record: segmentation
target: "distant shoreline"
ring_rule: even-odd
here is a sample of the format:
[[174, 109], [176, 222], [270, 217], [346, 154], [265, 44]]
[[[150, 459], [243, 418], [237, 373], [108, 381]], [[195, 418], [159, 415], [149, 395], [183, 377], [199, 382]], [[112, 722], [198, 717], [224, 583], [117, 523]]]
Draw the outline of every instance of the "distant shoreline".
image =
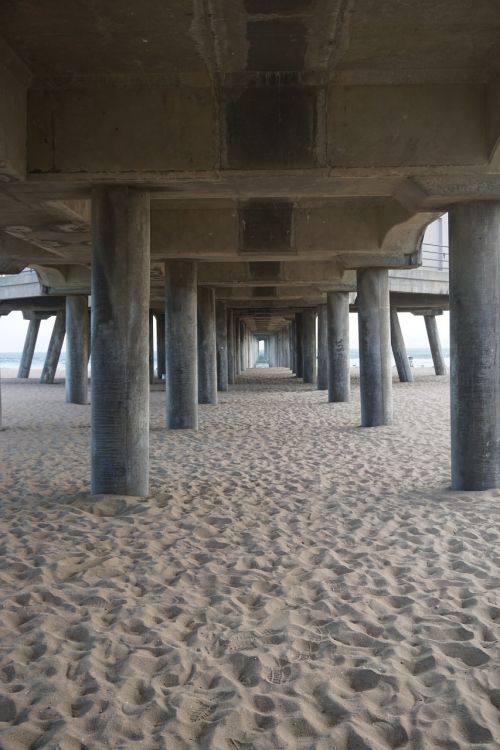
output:
[[[22, 352], [0, 352], [0, 369], [4, 377], [15, 377], [19, 366]], [[430, 350], [425, 348], [407, 348], [408, 357], [413, 359], [413, 366], [416, 368], [429, 367], [433, 366]], [[32, 370], [31, 376], [36, 377], [35, 371], [42, 370], [47, 352], [36, 352], [33, 357]], [[359, 349], [351, 349], [350, 354], [350, 361], [351, 367], [359, 367]], [[58, 372], [65, 372], [65, 360], [66, 354], [62, 351], [58, 367]], [[444, 359], [449, 368], [449, 350], [443, 349]], [[156, 351], [155, 353], [155, 366], [156, 364]], [[9, 371], [13, 371], [13, 376]]]

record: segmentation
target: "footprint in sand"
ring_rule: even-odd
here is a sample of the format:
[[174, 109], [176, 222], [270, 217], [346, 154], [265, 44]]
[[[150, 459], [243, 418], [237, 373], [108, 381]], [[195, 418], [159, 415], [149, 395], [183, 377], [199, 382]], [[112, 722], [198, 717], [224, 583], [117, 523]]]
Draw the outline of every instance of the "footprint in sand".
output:
[[477, 647], [464, 645], [461, 643], [455, 643], [451, 642], [449, 643], [438, 644], [440, 649], [448, 656], [461, 660], [465, 664], [470, 667], [476, 667], [487, 663], [491, 658], [483, 651]]
[[292, 677], [292, 667], [288, 664], [280, 666], [269, 667], [263, 671], [263, 677], [269, 684], [278, 685], [285, 684], [291, 681]]
[[351, 689], [357, 692], [362, 692], [373, 689], [378, 685], [381, 679], [381, 675], [370, 669], [356, 669], [348, 672], [348, 678]]

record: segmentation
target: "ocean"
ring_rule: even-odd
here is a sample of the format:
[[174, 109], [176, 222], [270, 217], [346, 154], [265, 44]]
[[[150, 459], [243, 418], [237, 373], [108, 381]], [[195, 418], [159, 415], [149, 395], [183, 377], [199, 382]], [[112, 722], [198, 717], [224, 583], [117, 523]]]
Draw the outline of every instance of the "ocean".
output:
[[[430, 350], [426, 348], [407, 348], [408, 356], [413, 358], [413, 366], [417, 368], [420, 367], [432, 367], [433, 365]], [[20, 363], [21, 353], [0, 353], [0, 368], [13, 369], [18, 369]], [[36, 352], [33, 358], [32, 369], [42, 369], [45, 360], [46, 352]], [[350, 353], [351, 366], [359, 366], [359, 351], [353, 348]], [[62, 351], [59, 363], [59, 369], [65, 370], [65, 353]], [[449, 367], [449, 350], [443, 348], [443, 352], [447, 366]]]

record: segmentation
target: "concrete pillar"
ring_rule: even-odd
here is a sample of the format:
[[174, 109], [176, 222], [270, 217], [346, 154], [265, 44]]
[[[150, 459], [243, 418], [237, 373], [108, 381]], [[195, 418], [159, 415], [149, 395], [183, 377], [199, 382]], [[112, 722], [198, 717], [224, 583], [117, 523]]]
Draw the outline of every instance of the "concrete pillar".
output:
[[296, 374], [296, 324], [295, 318], [291, 321], [290, 330], [290, 345], [291, 361], [290, 365], [293, 373]]
[[149, 380], [150, 384], [154, 384], [154, 326], [153, 328], [154, 314], [150, 309], [149, 313], [148, 334], [148, 356], [149, 376]]
[[88, 311], [88, 295], [67, 295], [66, 300], [66, 362], [65, 395], [67, 403], [87, 405], [88, 401], [88, 326], [89, 322]]
[[215, 309], [215, 320], [217, 343], [217, 391], [227, 391], [229, 386], [228, 375], [227, 340], [227, 311], [224, 302], [217, 302]]
[[245, 362], [244, 343], [244, 321], [239, 321], [238, 331], [239, 343], [240, 365], [240, 372], [244, 372], [246, 368]]
[[104, 493], [137, 496], [147, 496], [149, 489], [149, 385], [148, 340], [150, 284], [150, 196], [141, 190], [127, 187], [95, 188], [92, 195], [92, 309], [91, 446], [92, 494]]
[[357, 276], [358, 295], [357, 293], [360, 369], [361, 417], [362, 426], [368, 427], [391, 424], [393, 411], [392, 398], [392, 379], [390, 345], [390, 312], [388, 270], [381, 268], [358, 269]]
[[328, 338], [327, 334], [328, 330], [327, 321], [327, 305], [320, 305], [318, 312], [318, 349], [317, 372], [317, 386], [318, 390], [328, 390]]
[[40, 379], [40, 383], [45, 384], [53, 384], [66, 331], [66, 315], [65, 311], [59, 311], [56, 316], [45, 360]]
[[17, 377], [25, 379], [29, 377], [32, 361], [37, 339], [41, 320], [33, 317], [29, 322], [28, 328], [24, 345]]
[[456, 490], [483, 490], [500, 487], [500, 203], [487, 201], [464, 204], [454, 204], [449, 210], [450, 267], [449, 276], [451, 377], [451, 462], [452, 488]]
[[303, 378], [303, 363], [304, 365], [303, 356], [303, 313], [296, 313], [295, 318], [296, 340], [295, 344], [296, 352], [296, 372], [297, 378]]
[[91, 310], [92, 309], [88, 308], [87, 333], [88, 331], [87, 340], [87, 351], [88, 355], [87, 360], [87, 365], [88, 365], [91, 359], [91, 331], [92, 319]]
[[165, 313], [156, 313], [157, 335], [156, 339], [157, 343], [157, 375], [160, 380], [165, 376]]
[[235, 380], [241, 372], [240, 340], [240, 325], [239, 320], [236, 313], [233, 318], [234, 334], [234, 343], [235, 365]]
[[316, 379], [316, 312], [313, 310], [308, 310], [303, 313], [303, 383], [315, 383]]
[[216, 328], [215, 293], [213, 289], [206, 287], [199, 287], [197, 299], [198, 353], [198, 404], [217, 404], [217, 361]]
[[348, 402], [350, 398], [350, 358], [349, 335], [349, 292], [327, 292], [327, 334], [328, 356], [328, 402]]
[[234, 334], [233, 315], [233, 311], [230, 309], [227, 313], [227, 362], [228, 384], [233, 385], [235, 381], [235, 372], [234, 349]]
[[396, 308], [391, 307], [390, 312], [390, 320], [391, 342], [392, 350], [400, 382], [411, 383], [414, 381], [413, 374], [406, 351], [405, 344], [400, 325]]
[[195, 261], [185, 260], [172, 260], [165, 263], [166, 339], [166, 423], [167, 429], [198, 429], [198, 375], [197, 352], [197, 270]]
[[436, 316], [434, 315], [424, 315], [424, 319], [431, 351], [435, 372], [438, 376], [446, 374], [446, 367], [442, 351], [441, 344], [437, 327]]

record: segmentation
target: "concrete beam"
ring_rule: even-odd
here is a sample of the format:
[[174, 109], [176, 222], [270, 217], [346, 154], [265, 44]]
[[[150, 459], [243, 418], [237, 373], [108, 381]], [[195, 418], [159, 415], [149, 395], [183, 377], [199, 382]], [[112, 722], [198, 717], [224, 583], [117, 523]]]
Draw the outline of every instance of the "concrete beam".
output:
[[0, 100], [2, 104], [0, 111], [0, 181], [24, 180], [26, 173], [27, 99], [27, 86], [29, 74], [23, 63], [14, 54], [0, 38]]
[[40, 86], [30, 91], [28, 99], [28, 165], [30, 173], [47, 175], [52, 179], [74, 179], [75, 173], [83, 180], [119, 180], [125, 173], [162, 176], [177, 172], [212, 173], [216, 170], [295, 170], [334, 167], [338, 169], [385, 169], [400, 165], [407, 168], [485, 165], [489, 155], [486, 126], [492, 119], [484, 104], [487, 92], [482, 84], [403, 84], [349, 85], [311, 86], [288, 84], [280, 79], [279, 83], [229, 86], [219, 93], [219, 107], [209, 85], [158, 85], [129, 82], [127, 87], [102, 81], [99, 86], [81, 83], [57, 88]]

